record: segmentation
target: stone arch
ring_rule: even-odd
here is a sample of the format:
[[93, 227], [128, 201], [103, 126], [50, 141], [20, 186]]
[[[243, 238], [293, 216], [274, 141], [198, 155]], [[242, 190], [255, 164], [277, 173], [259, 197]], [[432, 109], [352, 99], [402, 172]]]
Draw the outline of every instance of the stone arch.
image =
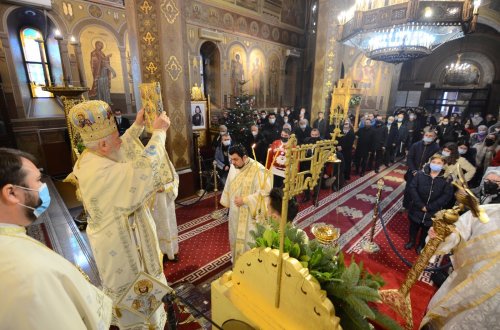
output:
[[221, 58], [222, 54], [218, 44], [212, 41], [203, 41], [198, 48], [198, 53], [202, 59], [203, 72], [204, 90], [205, 95], [210, 95], [211, 102], [217, 107], [222, 107], [222, 98], [221, 100], [222, 93], [221, 82], [222, 62]]
[[283, 96], [283, 105], [288, 106], [294, 106], [300, 103], [297, 99], [298, 95], [298, 91], [300, 84], [297, 83], [298, 79], [300, 75], [299, 70], [300, 65], [299, 58], [291, 57], [286, 58], [285, 71], [285, 79], [284, 84], [286, 93]]
[[[490, 58], [484, 54], [476, 51], [472, 52], [462, 52], [461, 62], [468, 62], [476, 66], [479, 70], [479, 81], [476, 87], [483, 88], [492, 83], [494, 79], [494, 75], [495, 69], [494, 65]], [[432, 81], [439, 82], [440, 85], [443, 85], [446, 66], [450, 64], [455, 62], [457, 58], [456, 54], [451, 54], [447, 57], [442, 59], [436, 66], [433, 71], [432, 77]]]
[[248, 57], [247, 70], [248, 74], [246, 80], [248, 81], [246, 89], [249, 94], [255, 98], [255, 107], [265, 107], [265, 96], [267, 88], [267, 83], [265, 78], [267, 75], [268, 62], [263, 50], [259, 46], [254, 46], [248, 50]]
[[102, 53], [107, 56], [111, 55], [109, 58], [109, 64], [112, 70], [109, 76], [111, 94], [122, 94], [126, 92], [125, 84], [128, 84], [123, 74], [123, 61], [127, 60], [121, 57], [120, 48], [124, 47], [123, 43], [124, 39], [119, 39], [120, 35], [113, 30], [108, 28], [108, 24], [88, 24], [80, 29], [74, 29], [75, 32], [78, 31], [78, 39], [81, 46], [83, 66], [83, 72], [90, 88], [89, 97], [96, 97], [96, 80], [99, 76], [98, 67], [92, 67], [91, 60], [91, 54], [96, 48], [96, 43], [100, 41], [103, 45]]
[[280, 90], [281, 74], [283, 65], [284, 65], [281, 57], [279, 52], [275, 51], [272, 51], [268, 53], [267, 85], [268, 86], [266, 92], [267, 92], [266, 103], [267, 107], [278, 107], [280, 98]]
[[248, 54], [247, 49], [244, 44], [238, 41], [235, 41], [227, 46], [226, 59], [224, 69], [228, 74], [227, 78], [228, 84], [228, 95], [236, 96], [240, 95], [240, 87], [239, 82], [243, 80], [246, 81], [248, 73], [246, 69], [248, 66]]
[[71, 30], [71, 34], [77, 38], [78, 40], [80, 36], [83, 29], [84, 30], [85, 29], [89, 26], [99, 26], [106, 30], [111, 31], [114, 36], [116, 41], [122, 41], [123, 37], [120, 36], [120, 32], [118, 31], [111, 25], [105, 21], [94, 18], [86, 18], [86, 19], [79, 20], [77, 24], [75, 24]]

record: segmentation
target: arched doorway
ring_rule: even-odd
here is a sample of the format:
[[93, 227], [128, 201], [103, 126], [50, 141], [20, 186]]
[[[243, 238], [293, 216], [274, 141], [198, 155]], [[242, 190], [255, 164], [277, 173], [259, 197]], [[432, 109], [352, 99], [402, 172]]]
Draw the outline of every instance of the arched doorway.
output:
[[298, 75], [298, 60], [292, 57], [288, 57], [285, 68], [285, 83], [284, 81], [285, 88], [284, 90], [286, 91], [283, 96], [283, 106], [299, 106], [300, 100], [297, 100], [297, 89], [298, 85], [297, 82], [299, 78]]
[[220, 53], [215, 43], [208, 41], [203, 43], [200, 49], [200, 53], [202, 60], [202, 81], [204, 92], [206, 96], [210, 95], [210, 99], [212, 104], [214, 104], [217, 108], [221, 108], [221, 97], [220, 62]]

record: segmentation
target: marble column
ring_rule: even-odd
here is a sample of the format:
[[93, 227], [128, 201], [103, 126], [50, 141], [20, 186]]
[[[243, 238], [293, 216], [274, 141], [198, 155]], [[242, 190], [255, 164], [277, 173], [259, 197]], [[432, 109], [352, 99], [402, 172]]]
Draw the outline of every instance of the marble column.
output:
[[[29, 87], [24, 86], [21, 88], [17, 70], [18, 66], [17, 64], [21, 65], [22, 62], [16, 62], [13, 56], [11, 48], [8, 34], [4, 32], [0, 32], [0, 41], [2, 44], [4, 52], [5, 52], [6, 68], [4, 68], [8, 73], [8, 77], [2, 77], [4, 84], [4, 92], [12, 92], [16, 106], [16, 109], [7, 109], [8, 112], [11, 119], [22, 119], [26, 118], [25, 108], [28, 109], [31, 98]], [[16, 61], [22, 61], [20, 57]], [[9, 80], [11, 83], [10, 87], [8, 84]], [[26, 83], [28, 81], [22, 81]]]
[[126, 54], [126, 50], [125, 46], [118, 46], [118, 47], [120, 54], [120, 61], [122, 69], [122, 73], [124, 86], [124, 90], [126, 103], [126, 109], [125, 113], [131, 113], [132, 109], [130, 91], [129, 77], [128, 70]]
[[85, 73], [84, 74], [83, 56], [81, 48], [81, 44], [76, 41], [71, 43], [71, 44], [74, 48], [74, 52], [77, 64], [80, 86], [85, 87], [89, 86], [87, 84]]

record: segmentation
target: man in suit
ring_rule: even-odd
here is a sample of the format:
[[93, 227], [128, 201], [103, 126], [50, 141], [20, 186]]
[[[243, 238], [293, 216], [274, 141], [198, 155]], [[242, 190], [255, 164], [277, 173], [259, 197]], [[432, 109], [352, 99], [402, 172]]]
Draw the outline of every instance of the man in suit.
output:
[[123, 117], [120, 109], [115, 109], [114, 111], [116, 124], [118, 129], [119, 134], [120, 136], [124, 134], [127, 129], [131, 126], [129, 121], [127, 118]]

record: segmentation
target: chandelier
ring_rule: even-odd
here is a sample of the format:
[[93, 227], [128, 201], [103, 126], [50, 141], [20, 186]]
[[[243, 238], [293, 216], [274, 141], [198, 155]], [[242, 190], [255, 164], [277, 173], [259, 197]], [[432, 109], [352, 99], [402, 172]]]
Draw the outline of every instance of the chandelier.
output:
[[461, 61], [462, 54], [457, 54], [457, 58], [456, 62], [451, 63], [445, 67], [444, 83], [448, 85], [457, 86], [476, 84], [479, 82], [479, 69], [473, 64], [466, 62]]
[[480, 4], [480, 0], [473, 1], [469, 0], [436, 0], [432, 1], [422, 0], [356, 0], [356, 4], [348, 10], [341, 12], [338, 18], [340, 27], [338, 40], [343, 43], [361, 49], [369, 59], [391, 63], [398, 63], [423, 57], [428, 55], [439, 46], [447, 42], [461, 37], [468, 33], [473, 32], [477, 18], [477, 10]]

